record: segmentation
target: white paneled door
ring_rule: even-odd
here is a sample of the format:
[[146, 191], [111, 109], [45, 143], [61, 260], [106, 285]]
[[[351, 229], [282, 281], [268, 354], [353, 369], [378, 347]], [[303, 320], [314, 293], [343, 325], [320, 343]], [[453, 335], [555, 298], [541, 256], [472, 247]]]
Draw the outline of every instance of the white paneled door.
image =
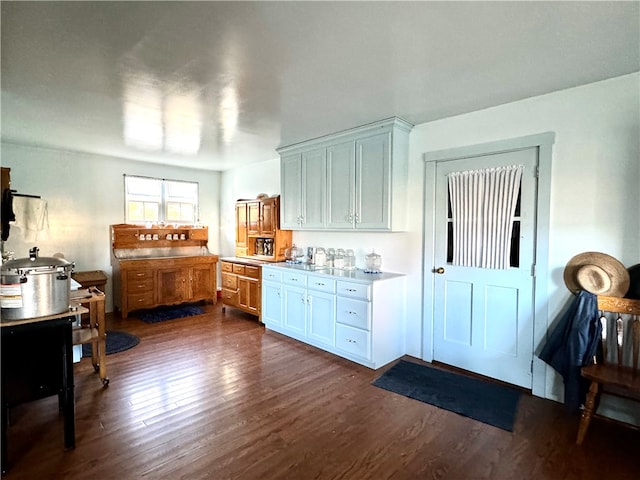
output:
[[[537, 147], [439, 162], [436, 166], [435, 231], [434, 260], [434, 327], [433, 350], [434, 360], [527, 388], [532, 388], [533, 330], [534, 304], [536, 189]], [[453, 220], [447, 175], [456, 172], [512, 166], [520, 165], [524, 166], [513, 223], [513, 233], [510, 240], [511, 252], [508, 268], [483, 268], [454, 264]], [[483, 220], [473, 219], [477, 223]]]

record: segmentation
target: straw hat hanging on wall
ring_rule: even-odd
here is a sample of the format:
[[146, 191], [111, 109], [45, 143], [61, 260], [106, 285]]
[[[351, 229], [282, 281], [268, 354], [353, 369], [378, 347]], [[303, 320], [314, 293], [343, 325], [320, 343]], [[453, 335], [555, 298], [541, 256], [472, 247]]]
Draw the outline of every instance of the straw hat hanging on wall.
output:
[[630, 284], [629, 273], [622, 263], [610, 255], [598, 252], [584, 252], [573, 257], [567, 264], [564, 270], [564, 280], [568, 289], [574, 293], [580, 290], [584, 290], [596, 295], [622, 297], [626, 294]]

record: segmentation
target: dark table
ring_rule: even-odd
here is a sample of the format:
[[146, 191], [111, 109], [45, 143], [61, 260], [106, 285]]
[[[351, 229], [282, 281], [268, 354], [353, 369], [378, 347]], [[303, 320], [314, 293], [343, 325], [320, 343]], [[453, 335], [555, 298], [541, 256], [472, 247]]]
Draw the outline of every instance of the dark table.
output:
[[58, 394], [61, 411], [64, 416], [64, 447], [70, 449], [75, 447], [75, 408], [72, 345], [72, 327], [76, 314], [89, 312], [83, 306], [75, 310], [44, 317], [0, 322], [1, 340], [1, 443], [1, 466], [3, 474], [8, 467], [8, 457], [7, 434], [10, 408], [19, 404]]

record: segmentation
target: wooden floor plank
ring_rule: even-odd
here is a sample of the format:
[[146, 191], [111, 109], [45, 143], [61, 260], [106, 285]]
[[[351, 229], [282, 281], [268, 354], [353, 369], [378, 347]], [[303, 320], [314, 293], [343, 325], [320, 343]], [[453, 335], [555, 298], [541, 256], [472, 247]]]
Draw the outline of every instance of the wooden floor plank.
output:
[[595, 419], [582, 448], [575, 445], [578, 418], [567, 414], [560, 404], [523, 394], [513, 432], [507, 432], [370, 385], [383, 371], [374, 371], [275, 333], [264, 330], [253, 317], [230, 308], [224, 314], [219, 306], [207, 305], [207, 314], [148, 325], [132, 316], [126, 321], [109, 314], [108, 328], [137, 334], [142, 340], [136, 348], [106, 357], [110, 386], [104, 389], [87, 358], [76, 365], [76, 449], [63, 451], [63, 425], [56, 399], [52, 397], [13, 408], [9, 433], [10, 468], [6, 479], [163, 479], [492, 479], [635, 479], [640, 468], [637, 446], [640, 442], [640, 432]]

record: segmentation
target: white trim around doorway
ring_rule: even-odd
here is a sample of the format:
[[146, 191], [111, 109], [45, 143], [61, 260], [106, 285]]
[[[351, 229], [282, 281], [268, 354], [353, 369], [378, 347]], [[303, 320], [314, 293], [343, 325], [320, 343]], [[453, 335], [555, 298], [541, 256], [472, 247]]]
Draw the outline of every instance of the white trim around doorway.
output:
[[555, 132], [545, 132], [532, 135], [467, 146], [428, 152], [423, 155], [425, 166], [423, 192], [424, 198], [423, 266], [422, 271], [423, 282], [422, 349], [422, 360], [433, 361], [434, 295], [434, 277], [431, 273], [434, 263], [435, 209], [435, 200], [436, 164], [440, 162], [530, 148], [538, 148], [537, 216], [536, 220], [534, 300], [535, 309], [534, 328], [534, 355], [532, 361], [532, 395], [546, 397], [546, 383], [547, 365], [538, 358], [537, 354], [544, 343], [548, 326], [548, 284], [550, 205], [552, 149], [555, 139]]

